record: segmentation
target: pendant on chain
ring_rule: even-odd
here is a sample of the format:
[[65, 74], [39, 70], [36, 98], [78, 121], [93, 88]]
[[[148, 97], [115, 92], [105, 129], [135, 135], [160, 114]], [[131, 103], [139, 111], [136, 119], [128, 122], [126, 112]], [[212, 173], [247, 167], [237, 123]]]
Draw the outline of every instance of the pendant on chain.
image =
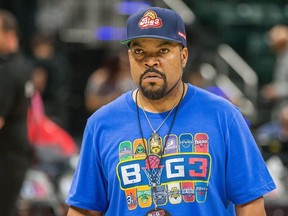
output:
[[150, 150], [151, 153], [159, 155], [162, 153], [162, 141], [160, 136], [154, 131], [151, 135], [148, 141], [149, 142]]

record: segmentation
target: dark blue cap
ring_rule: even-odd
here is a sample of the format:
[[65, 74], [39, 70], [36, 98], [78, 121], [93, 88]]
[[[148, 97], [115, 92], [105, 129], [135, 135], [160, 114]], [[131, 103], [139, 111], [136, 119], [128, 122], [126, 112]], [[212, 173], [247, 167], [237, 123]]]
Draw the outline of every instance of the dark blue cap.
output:
[[157, 7], [152, 7], [144, 10], [140, 10], [134, 14], [129, 17], [127, 21], [127, 25], [126, 38], [121, 41], [122, 44], [129, 44], [131, 40], [138, 38], [155, 38], [167, 40], [177, 42], [181, 44], [186, 47], [187, 47], [186, 35], [185, 30], [185, 25], [181, 17], [174, 11], [169, 9]]

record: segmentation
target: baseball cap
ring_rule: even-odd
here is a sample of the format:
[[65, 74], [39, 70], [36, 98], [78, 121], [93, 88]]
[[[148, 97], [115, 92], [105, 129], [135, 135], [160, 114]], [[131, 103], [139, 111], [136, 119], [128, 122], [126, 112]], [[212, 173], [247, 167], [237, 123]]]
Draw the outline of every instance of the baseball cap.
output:
[[141, 38], [156, 38], [171, 41], [177, 42], [183, 45], [183, 46], [187, 47], [186, 34], [185, 29], [185, 25], [182, 19], [179, 14], [172, 10], [164, 8], [156, 7], [149, 8], [143, 9], [135, 13], [130, 16], [127, 21], [126, 38], [120, 42], [127, 45], [134, 39]]

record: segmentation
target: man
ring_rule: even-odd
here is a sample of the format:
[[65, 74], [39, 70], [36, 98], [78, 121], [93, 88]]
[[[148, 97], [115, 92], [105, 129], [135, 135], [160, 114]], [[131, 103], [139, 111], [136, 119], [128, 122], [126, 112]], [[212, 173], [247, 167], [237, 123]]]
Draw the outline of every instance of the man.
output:
[[255, 132], [255, 138], [262, 150], [262, 154], [265, 161], [269, 160], [273, 156], [278, 156], [281, 160], [284, 166], [288, 169], [288, 156], [287, 158], [288, 152], [288, 102], [284, 102], [280, 104], [276, 112], [277, 115], [268, 122], [260, 126]]
[[263, 86], [261, 90], [261, 94], [264, 99], [269, 102], [273, 102], [277, 106], [283, 102], [283, 101], [288, 100], [288, 27], [284, 25], [275, 25], [269, 32], [269, 37], [271, 46], [276, 55], [277, 59], [274, 71], [273, 81]]
[[9, 12], [4, 10], [0, 10], [0, 174], [0, 214], [10, 216], [15, 209], [15, 205], [26, 171], [29, 166], [29, 158], [30, 150], [27, 138], [26, 119], [28, 101], [25, 95], [25, 88], [30, 79], [31, 67], [25, 58], [19, 52], [18, 26], [15, 17]]
[[124, 94], [114, 101], [95, 112], [88, 120], [84, 134], [82, 148], [79, 162], [67, 201], [70, 206], [67, 216], [92, 215], [170, 215], [177, 216], [186, 215], [234, 215], [233, 208], [236, 204], [236, 215], [265, 215], [263, 195], [274, 189], [275, 186], [268, 172], [253, 138], [239, 110], [226, 100], [191, 85], [182, 82], [182, 72], [188, 60], [188, 54], [184, 23], [178, 14], [171, 10], [155, 7], [145, 10], [141, 10], [130, 17], [127, 22], [127, 37], [121, 42], [128, 45], [129, 49], [128, 53], [133, 80], [138, 84], [138, 89]]

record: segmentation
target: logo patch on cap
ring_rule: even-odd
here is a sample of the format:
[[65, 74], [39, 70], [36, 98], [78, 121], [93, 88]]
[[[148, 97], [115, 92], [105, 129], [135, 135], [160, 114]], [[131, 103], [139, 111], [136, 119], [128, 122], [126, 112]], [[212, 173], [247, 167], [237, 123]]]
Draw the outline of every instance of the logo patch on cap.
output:
[[162, 22], [161, 18], [159, 18], [155, 12], [151, 10], [150, 10], [146, 12], [140, 20], [138, 24], [138, 25], [141, 29], [154, 28], [160, 28], [162, 26]]
[[186, 35], [184, 33], [180, 32], [178, 32], [178, 36], [179, 35], [185, 39], [186, 41]]

